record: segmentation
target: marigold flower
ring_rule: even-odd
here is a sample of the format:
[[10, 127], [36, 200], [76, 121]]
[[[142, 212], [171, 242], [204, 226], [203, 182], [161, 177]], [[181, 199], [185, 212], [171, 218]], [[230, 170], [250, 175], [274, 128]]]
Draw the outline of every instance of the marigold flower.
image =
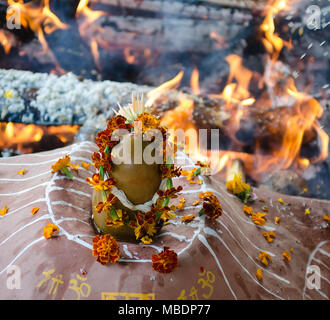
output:
[[133, 121], [133, 125], [134, 129], [136, 132], [140, 132], [141, 129], [142, 131], [142, 133], [144, 133], [149, 130], [154, 129], [158, 129], [160, 126], [160, 120], [158, 119], [154, 116], [148, 113], [144, 112], [142, 114], [138, 115], [136, 119]]
[[117, 262], [119, 260], [120, 256], [120, 250], [119, 246], [117, 242], [111, 235], [108, 234], [100, 236], [98, 235], [93, 238], [93, 245], [92, 256], [97, 257], [97, 261], [104, 265], [108, 263], [108, 262], [113, 263]]
[[203, 208], [200, 212], [200, 214], [201, 214], [205, 213], [209, 218], [214, 219], [218, 218], [222, 213], [222, 208], [220, 203], [217, 197], [213, 195], [210, 196], [205, 198], [204, 197]]
[[266, 266], [268, 266], [269, 263], [272, 262], [270, 255], [266, 252], [264, 251], [260, 251], [259, 255], [258, 257], [260, 262]]
[[326, 215], [323, 215], [323, 219], [328, 222], [330, 222], [330, 217]]
[[48, 239], [52, 237], [59, 231], [59, 227], [55, 225], [50, 223], [45, 226], [43, 230], [43, 234], [46, 239]]
[[79, 169], [79, 165], [77, 164], [68, 163], [70, 164], [68, 166], [72, 167], [73, 169], [77, 171]]
[[245, 205], [244, 204], [243, 209], [244, 213], [248, 215], [250, 215], [254, 214], [254, 211], [252, 207]]
[[189, 222], [193, 221], [196, 216], [197, 215], [192, 214], [190, 215], [181, 217], [181, 221], [185, 223], [189, 223]]
[[16, 171], [17, 174], [24, 175], [25, 171], [24, 167], [22, 170], [18, 171]]
[[113, 206], [118, 200], [117, 196], [116, 198], [111, 192], [104, 202], [99, 202], [96, 207], [96, 211], [99, 213], [103, 212], [101, 211], [106, 211], [111, 209]]
[[160, 166], [160, 169], [162, 173], [162, 177], [163, 179], [167, 178], [180, 177], [182, 169], [174, 166], [176, 165], [172, 164], [165, 164]]
[[280, 199], [279, 197], [277, 201], [282, 204], [285, 205], [286, 205], [286, 204], [282, 198], [280, 196]]
[[199, 193], [199, 198], [203, 199], [207, 197], [209, 197], [213, 195], [213, 193], [209, 191], [206, 192], [202, 193], [204, 192]]
[[97, 191], [102, 191], [102, 190], [106, 191], [112, 189], [112, 188], [115, 184], [115, 180], [112, 178], [110, 178], [106, 180], [101, 180], [100, 176], [101, 175], [96, 173], [94, 174], [93, 174], [92, 178], [88, 178], [85, 180], [93, 186], [90, 187], [94, 189]]
[[[111, 218], [106, 220], [106, 226], [112, 228], [116, 228], [120, 227], [124, 225], [124, 219], [126, 215], [121, 209], [112, 209], [114, 208], [110, 209], [115, 211], [115, 217], [111, 217]], [[110, 213], [111, 215], [112, 211]]]
[[82, 162], [81, 164], [84, 169], [89, 170], [90, 164], [85, 162]]
[[266, 224], [266, 220], [263, 218], [268, 214], [264, 213], [258, 212], [256, 214], [252, 214], [251, 218], [253, 222], [257, 225], [264, 225]]
[[162, 190], [158, 190], [157, 193], [160, 198], [177, 198], [178, 196], [177, 194], [183, 190], [182, 186], [178, 186], [177, 188], [173, 187], [164, 191]]
[[183, 210], [185, 205], [186, 200], [184, 199], [186, 198], [181, 198], [179, 204], [175, 207], [179, 210]]
[[69, 155], [67, 155], [63, 158], [61, 158], [51, 167], [52, 169], [52, 173], [54, 173], [58, 171], [62, 171], [64, 173], [70, 178], [72, 179], [73, 177], [71, 173], [68, 168], [71, 160]]
[[106, 154], [105, 152], [94, 152], [92, 156], [92, 161], [94, 162], [94, 166], [98, 169], [100, 169], [100, 167], [103, 167], [104, 171], [109, 172], [111, 172], [112, 167], [111, 166], [111, 156]]
[[282, 253], [282, 257], [283, 256], [285, 260], [290, 261], [291, 259], [291, 258], [290, 254], [288, 250], [286, 250]]
[[3, 209], [0, 210], [0, 215], [3, 216], [7, 214], [8, 210], [8, 206], [6, 204]]
[[279, 224], [280, 218], [276, 216], [275, 219], [275, 224]]
[[269, 232], [264, 231], [263, 233], [262, 233], [265, 238], [269, 243], [273, 242], [273, 241], [276, 236], [274, 232], [270, 230]]
[[169, 273], [173, 271], [178, 265], [178, 262], [177, 255], [173, 250], [169, 250], [169, 248], [164, 246], [164, 250], [158, 254], [152, 255], [152, 266], [155, 271], [162, 273]]
[[258, 268], [256, 272], [256, 276], [260, 282], [261, 280], [262, 282], [263, 278], [262, 269], [260, 268]]
[[305, 215], [309, 215], [311, 213], [310, 208], [306, 208], [305, 211]]
[[38, 207], [34, 207], [31, 211], [32, 216], [33, 215], [39, 211], [39, 208]]
[[151, 237], [157, 232], [156, 223], [156, 216], [154, 212], [154, 210], [151, 210], [144, 214], [145, 213], [138, 213], [136, 216], [136, 222], [130, 225], [134, 228], [134, 232], [137, 240], [142, 238], [143, 236], [147, 235]]
[[140, 239], [142, 243], [143, 242], [144, 244], [148, 244], [152, 243], [153, 239], [147, 235], [144, 236]]
[[227, 181], [226, 186], [227, 190], [240, 198], [242, 201], [247, 202], [247, 201], [250, 196], [252, 192], [252, 189], [250, 185], [243, 182], [241, 174], [234, 174], [234, 178], [231, 180]]
[[200, 200], [195, 200], [192, 204], [192, 206], [197, 206], [200, 202]]

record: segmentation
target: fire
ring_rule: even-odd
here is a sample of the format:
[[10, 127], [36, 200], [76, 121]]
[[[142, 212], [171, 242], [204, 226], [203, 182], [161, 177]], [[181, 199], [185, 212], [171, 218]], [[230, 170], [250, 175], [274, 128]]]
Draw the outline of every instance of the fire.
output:
[[45, 135], [50, 135], [57, 136], [62, 143], [65, 144], [72, 142], [73, 138], [76, 134], [79, 128], [77, 125], [73, 126], [66, 125], [56, 126], [40, 126], [32, 124], [13, 123], [11, 122], [6, 123], [4, 122], [0, 122], [0, 150], [11, 149], [18, 150], [23, 153], [28, 153], [33, 152], [33, 144], [41, 141]]
[[4, 50], [5, 54], [9, 54], [11, 49], [13, 40], [12, 39], [9, 33], [4, 30], [0, 30], [0, 43], [2, 46]]
[[199, 79], [199, 72], [197, 68], [194, 68], [191, 76], [190, 85], [192, 89], [193, 93], [197, 95], [200, 94]]
[[[37, 36], [42, 46], [43, 50], [43, 54], [48, 54], [50, 58], [53, 62], [55, 64], [56, 68], [59, 73], [64, 73], [64, 71], [60, 68], [56, 58], [51, 51], [49, 47], [44, 33], [49, 34], [53, 33], [56, 29], [67, 29], [69, 26], [61, 22], [59, 18], [52, 12], [49, 6], [49, 0], [42, 0], [39, 5], [34, 2], [24, 3], [24, 0], [8, 0], [8, 5], [12, 6], [13, 10], [7, 12], [6, 19], [19, 24], [25, 28], [30, 28]], [[19, 17], [19, 22], [14, 20]], [[16, 16], [16, 10], [18, 13]]]

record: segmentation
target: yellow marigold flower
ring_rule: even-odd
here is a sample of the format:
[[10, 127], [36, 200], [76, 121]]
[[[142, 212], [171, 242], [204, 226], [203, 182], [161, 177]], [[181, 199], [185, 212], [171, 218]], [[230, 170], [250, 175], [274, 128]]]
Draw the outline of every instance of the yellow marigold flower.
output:
[[251, 218], [253, 222], [257, 225], [264, 225], [266, 224], [266, 220], [264, 218], [266, 215], [266, 213], [257, 212], [256, 214], [252, 214]]
[[201, 185], [202, 183], [203, 185], [203, 180], [201, 179], [202, 180], [197, 180], [197, 183]]
[[115, 211], [112, 211], [109, 213], [115, 212], [115, 214], [113, 213], [115, 217], [113, 217], [111, 216], [111, 218], [106, 220], [106, 226], [109, 227], [116, 228], [120, 227], [124, 225], [124, 219], [123, 221], [124, 216], [123, 211], [120, 209], [110, 209]]
[[262, 282], [263, 278], [262, 269], [260, 268], [258, 268], [256, 272], [256, 276], [260, 282], [261, 280]]
[[285, 250], [282, 254], [282, 256], [286, 259], [284, 260], [290, 261], [291, 259], [291, 258], [290, 254], [288, 250]]
[[0, 215], [3, 216], [7, 214], [8, 210], [8, 206], [6, 204], [4, 208], [0, 210]]
[[326, 215], [323, 215], [323, 219], [328, 222], [330, 222], [330, 217]]
[[71, 160], [69, 155], [67, 155], [63, 158], [61, 158], [51, 167], [52, 169], [52, 173], [54, 173], [58, 171], [61, 171], [66, 174], [69, 178], [73, 178], [73, 177], [71, 173], [68, 168]]
[[213, 195], [213, 192], [208, 191], [206, 192], [202, 193], [204, 192], [199, 193], [199, 198], [203, 199], [207, 197], [209, 197]]
[[52, 237], [59, 231], [59, 227], [55, 225], [50, 223], [51, 224], [46, 225], [43, 230], [43, 234], [46, 239], [48, 239]]
[[279, 224], [280, 218], [276, 216], [275, 219], [275, 224]]
[[32, 216], [33, 215], [39, 211], [39, 208], [38, 207], [34, 207], [31, 211]]
[[310, 208], [306, 208], [305, 211], [305, 215], [309, 215], [311, 213]]
[[250, 185], [242, 181], [242, 177], [241, 174], [234, 174], [234, 178], [231, 180], [227, 181], [226, 186], [227, 190], [237, 196], [243, 201], [246, 202], [248, 198], [252, 192], [252, 189]]
[[144, 236], [140, 239], [142, 243], [143, 242], [144, 244], [148, 244], [152, 243], [153, 239], [147, 235]]
[[254, 214], [253, 208], [249, 206], [245, 205], [243, 207], [244, 214], [245, 212], [247, 215], [251, 215]]
[[106, 180], [101, 180], [100, 176], [101, 175], [96, 173], [94, 174], [93, 174], [92, 178], [88, 178], [85, 180], [93, 186], [90, 187], [94, 189], [97, 191], [102, 191], [102, 190], [106, 191], [112, 189], [112, 188], [115, 184], [115, 180], [112, 178], [110, 178]]
[[17, 174], [24, 175], [25, 171], [24, 167], [22, 170], [18, 171], [16, 171]]
[[279, 197], [277, 201], [282, 204], [285, 205], [286, 205], [286, 204], [282, 198], [280, 196], [280, 199]]
[[192, 221], [196, 216], [193, 214], [190, 215], [181, 217], [181, 221], [185, 223], [188, 223]]
[[87, 162], [82, 162], [81, 164], [84, 169], [89, 170], [90, 164], [86, 163]]
[[192, 205], [193, 206], [197, 206], [200, 202], [200, 200], [195, 200]]
[[266, 266], [268, 266], [269, 263], [272, 262], [270, 255], [266, 252], [264, 251], [260, 251], [259, 255], [258, 257], [260, 262]]

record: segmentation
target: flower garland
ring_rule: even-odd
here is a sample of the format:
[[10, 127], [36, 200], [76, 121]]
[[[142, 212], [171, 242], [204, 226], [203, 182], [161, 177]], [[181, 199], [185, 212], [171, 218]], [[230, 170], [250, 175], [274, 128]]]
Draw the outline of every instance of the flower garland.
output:
[[[146, 244], [151, 243], [155, 235], [168, 220], [175, 217], [174, 211], [177, 207], [169, 205], [170, 200], [177, 197], [182, 188], [181, 186], [174, 188], [172, 178], [181, 176], [181, 169], [175, 166], [171, 158], [166, 159], [169, 150], [175, 154], [176, 150], [175, 146], [168, 141], [166, 128], [160, 126], [160, 120], [151, 114], [146, 112], [142, 101], [138, 101], [133, 95], [132, 104], [124, 108], [120, 107], [119, 113], [114, 117], [108, 120], [106, 129], [97, 133], [95, 140], [99, 150], [92, 155], [92, 160], [95, 167], [99, 170], [92, 177], [86, 179], [94, 190], [102, 192], [103, 201], [98, 203], [96, 207], [96, 212], [109, 211], [109, 217], [106, 222], [107, 227], [117, 228], [126, 225], [133, 229], [136, 239]], [[117, 129], [124, 129], [131, 133], [142, 134], [147, 137], [149, 132], [155, 129], [160, 131], [163, 139], [160, 143], [161, 150], [163, 153], [163, 162], [160, 166], [163, 181], [165, 182], [164, 190], [157, 190], [158, 197], [151, 206], [150, 210], [144, 213], [138, 210], [133, 217], [123, 210], [113, 207], [120, 200], [113, 194], [112, 190], [115, 185], [115, 180], [109, 177], [112, 170], [112, 160], [111, 153], [113, 148], [119, 143], [118, 139], [112, 139]]]

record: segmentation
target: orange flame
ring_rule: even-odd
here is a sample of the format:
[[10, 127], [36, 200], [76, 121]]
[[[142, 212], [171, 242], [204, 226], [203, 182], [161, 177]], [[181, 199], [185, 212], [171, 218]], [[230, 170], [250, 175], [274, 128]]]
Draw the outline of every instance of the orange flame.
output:
[[0, 30], [0, 43], [3, 47], [5, 54], [9, 55], [12, 45], [9, 35], [3, 30]]
[[192, 89], [193, 93], [197, 95], [200, 94], [199, 79], [199, 72], [197, 68], [194, 68], [192, 73], [190, 81], [190, 85]]

